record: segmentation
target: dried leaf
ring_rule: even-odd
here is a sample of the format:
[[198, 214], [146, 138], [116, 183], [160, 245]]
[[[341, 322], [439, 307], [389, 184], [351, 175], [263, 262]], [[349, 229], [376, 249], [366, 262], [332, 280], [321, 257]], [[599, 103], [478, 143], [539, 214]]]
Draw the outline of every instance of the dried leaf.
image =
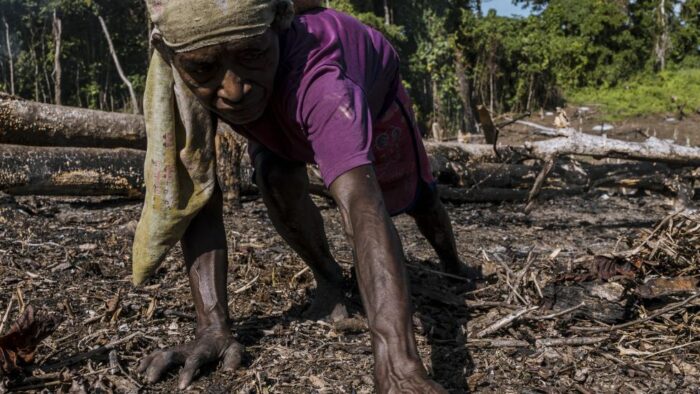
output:
[[54, 332], [63, 319], [61, 316], [40, 310], [35, 313], [34, 309], [30, 304], [25, 310], [24, 314], [13, 324], [7, 334], [0, 338], [0, 369], [6, 373], [11, 373], [17, 370], [24, 364], [32, 364], [37, 347], [43, 340]]
[[626, 259], [619, 257], [614, 257], [612, 258], [604, 256], [596, 256], [593, 262], [595, 268], [599, 279], [605, 281], [617, 276], [622, 276], [628, 278], [633, 279], [640, 273], [639, 266]]
[[121, 300], [121, 289], [119, 289], [115, 295], [109, 301], [105, 302], [105, 310], [106, 314], [111, 315], [115, 313], [119, 308]]

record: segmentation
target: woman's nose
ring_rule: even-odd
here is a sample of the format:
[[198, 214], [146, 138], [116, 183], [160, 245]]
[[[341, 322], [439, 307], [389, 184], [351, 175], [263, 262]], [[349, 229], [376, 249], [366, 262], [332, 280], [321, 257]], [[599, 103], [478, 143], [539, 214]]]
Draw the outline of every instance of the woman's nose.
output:
[[245, 83], [240, 77], [230, 70], [225, 73], [218, 91], [218, 96], [232, 103], [238, 103], [242, 101], [247, 94], [251, 91], [252, 87], [249, 83]]

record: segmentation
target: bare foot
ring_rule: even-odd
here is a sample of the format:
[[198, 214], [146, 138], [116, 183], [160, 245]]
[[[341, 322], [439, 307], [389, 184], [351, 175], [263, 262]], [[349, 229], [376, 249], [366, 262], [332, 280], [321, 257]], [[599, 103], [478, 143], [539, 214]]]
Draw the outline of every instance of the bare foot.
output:
[[466, 264], [461, 261], [440, 261], [444, 272], [449, 274], [476, 281], [483, 279], [482, 270], [480, 266], [473, 266]]
[[449, 394], [447, 390], [432, 380], [417, 377], [412, 379], [399, 382], [395, 388], [390, 389], [389, 394]]
[[427, 378], [422, 374], [417, 374], [401, 380], [393, 380], [385, 387], [379, 389], [378, 391], [383, 394], [448, 394], [447, 390], [433, 380]]
[[346, 319], [349, 317], [346, 305], [346, 299], [343, 291], [342, 284], [319, 284], [315, 292], [315, 296], [309, 308], [304, 312], [303, 317], [309, 320], [326, 320], [334, 322]]

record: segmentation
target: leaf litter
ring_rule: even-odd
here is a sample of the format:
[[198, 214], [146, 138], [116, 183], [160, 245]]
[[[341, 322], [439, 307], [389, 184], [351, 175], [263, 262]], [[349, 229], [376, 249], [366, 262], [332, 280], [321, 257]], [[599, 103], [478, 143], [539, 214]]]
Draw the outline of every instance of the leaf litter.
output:
[[[453, 392], [620, 392], [700, 390], [697, 372], [700, 324], [697, 318], [698, 216], [690, 211], [667, 216], [669, 205], [658, 195], [625, 196], [591, 195], [545, 202], [528, 217], [519, 205], [473, 204], [447, 207], [454, 223], [460, 255], [470, 264], [481, 266], [485, 278], [475, 290], [467, 283], [440, 275], [436, 258], [411, 221], [404, 216], [395, 220], [406, 251], [415, 308], [414, 321], [421, 357], [434, 378]], [[134, 371], [139, 359], [156, 349], [177, 345], [193, 338], [194, 316], [180, 250], [174, 250], [158, 273], [158, 279], [140, 289], [129, 286], [130, 243], [140, 206], [126, 200], [18, 197], [0, 205], [0, 282], [6, 291], [0, 294], [0, 311], [11, 302], [37, 305], [66, 319], [0, 386], [16, 392], [172, 392], [176, 386], [174, 372], [166, 381], [146, 388]], [[328, 202], [318, 198], [334, 255], [346, 271], [353, 320], [328, 323], [305, 321], [300, 317], [313, 293], [313, 278], [302, 262], [273, 231], [260, 201], [249, 202], [226, 218], [230, 249], [229, 293], [234, 334], [246, 347], [243, 369], [227, 374], [210, 367], [202, 370], [192, 389], [196, 392], [271, 393], [373, 393], [371, 345], [352, 270], [352, 253], [344, 239], [338, 214]], [[19, 319], [17, 308], [12, 307], [10, 321]]]

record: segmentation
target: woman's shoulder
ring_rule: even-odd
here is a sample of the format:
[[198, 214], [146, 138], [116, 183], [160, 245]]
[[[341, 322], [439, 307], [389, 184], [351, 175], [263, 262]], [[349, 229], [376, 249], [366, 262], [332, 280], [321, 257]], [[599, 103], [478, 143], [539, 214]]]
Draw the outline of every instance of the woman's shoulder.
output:
[[393, 67], [398, 60], [395, 51], [386, 38], [378, 31], [368, 26], [351, 16], [336, 10], [323, 8], [315, 8], [296, 16], [291, 28], [281, 36], [281, 67], [285, 72], [302, 76], [325, 65], [336, 65], [343, 69], [351, 75], [355, 73], [368, 69], [376, 70], [385, 66]]

